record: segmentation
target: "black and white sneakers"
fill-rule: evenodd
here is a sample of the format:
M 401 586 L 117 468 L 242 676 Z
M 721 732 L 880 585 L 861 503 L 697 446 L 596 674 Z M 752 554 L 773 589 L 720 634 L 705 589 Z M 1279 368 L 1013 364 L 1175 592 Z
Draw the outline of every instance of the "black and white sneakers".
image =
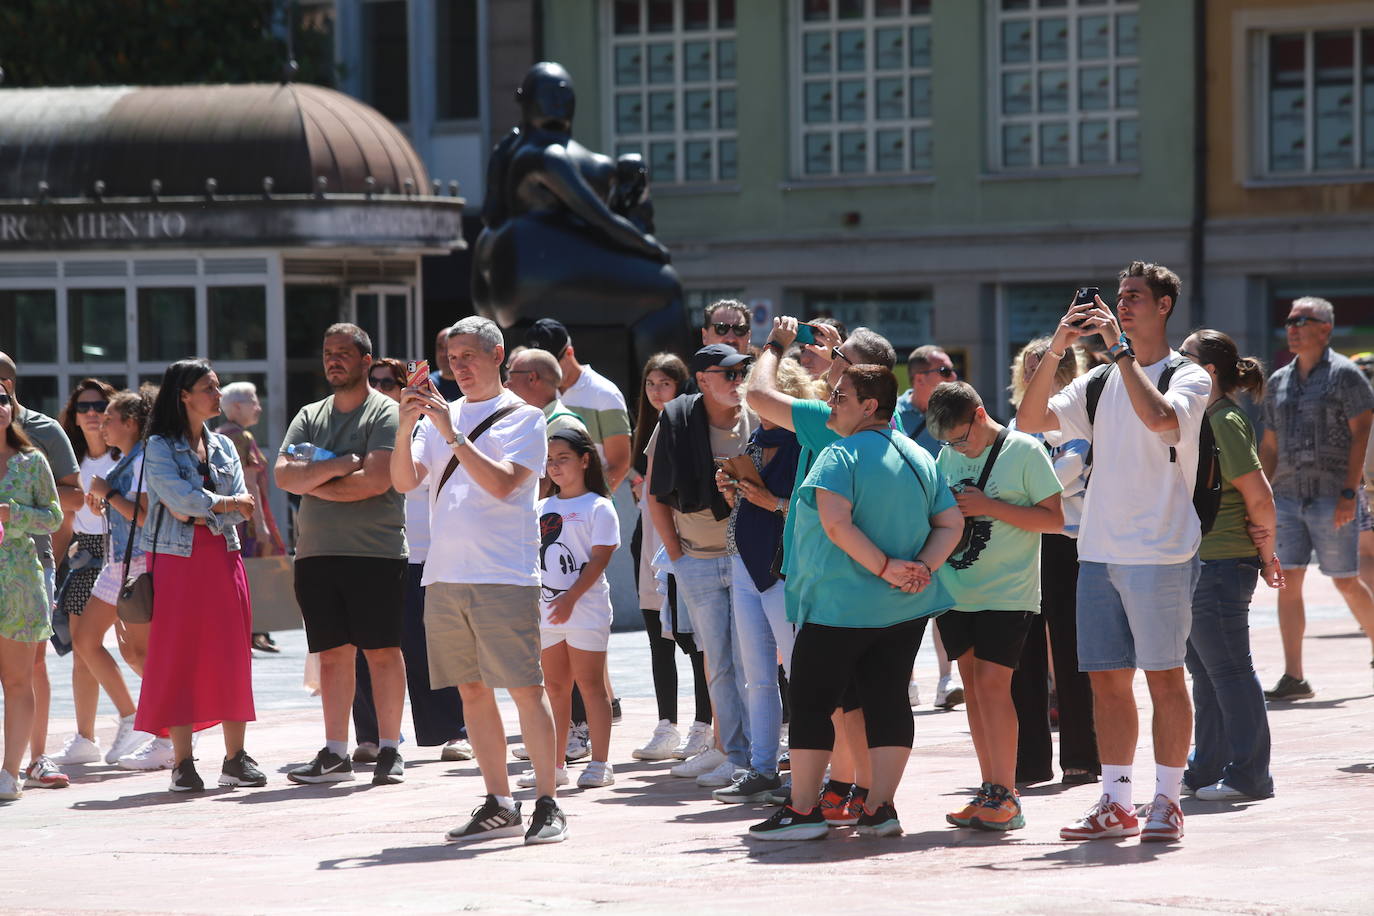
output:
M 497 837 L 519 836 L 522 832 L 521 804 L 517 802 L 513 810 L 502 807 L 493 795 L 487 794 L 482 805 L 473 810 L 469 821 L 448 831 L 444 837 L 447 842 L 458 843 Z
M 259 769 L 255 760 L 249 756 L 241 749 L 232 757 L 224 761 L 218 783 L 222 787 L 236 787 L 240 786 L 255 787 L 261 787 L 266 785 L 267 781 L 266 775 Z
M 780 808 L 767 820 L 749 827 L 748 835 L 759 840 L 808 840 L 823 839 L 827 836 L 830 829 L 819 805 L 814 806 L 809 813 L 801 813 L 788 804 Z
M 568 838 L 568 830 L 565 816 L 554 798 L 547 796 L 541 796 L 536 800 L 534 812 L 531 817 L 529 829 L 525 833 L 525 845 L 549 844 L 562 842 Z
M 355 778 L 351 760 L 347 757 L 335 754 L 326 747 L 320 750 L 310 764 L 292 769 L 288 772 L 287 777 L 290 781 L 303 784 L 317 784 L 321 783 L 350 781 Z
M 404 781 L 404 762 L 397 749 L 389 746 L 380 748 L 376 760 L 372 778 L 372 785 L 380 785 L 399 784 Z
M 193 757 L 187 757 L 176 765 L 173 770 L 170 787 L 171 792 L 199 792 L 204 791 L 205 787 L 203 780 L 196 771 Z

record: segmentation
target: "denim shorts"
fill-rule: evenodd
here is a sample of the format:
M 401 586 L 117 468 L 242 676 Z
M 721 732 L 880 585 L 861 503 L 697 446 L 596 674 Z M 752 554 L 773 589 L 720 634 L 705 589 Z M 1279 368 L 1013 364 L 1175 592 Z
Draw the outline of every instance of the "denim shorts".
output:
M 1314 550 L 1322 574 L 1331 578 L 1347 578 L 1357 576 L 1359 569 L 1359 525 L 1351 522 L 1338 529 L 1332 526 L 1332 520 L 1338 499 L 1334 497 L 1303 499 L 1276 497 L 1277 524 L 1276 551 L 1284 570 L 1307 567 Z
M 1123 565 L 1081 561 L 1077 587 L 1078 668 L 1083 672 L 1125 669 L 1166 670 L 1183 667 L 1192 620 L 1192 598 L 1200 573 L 1200 562 L 1196 557 L 1183 563 L 1163 565 Z

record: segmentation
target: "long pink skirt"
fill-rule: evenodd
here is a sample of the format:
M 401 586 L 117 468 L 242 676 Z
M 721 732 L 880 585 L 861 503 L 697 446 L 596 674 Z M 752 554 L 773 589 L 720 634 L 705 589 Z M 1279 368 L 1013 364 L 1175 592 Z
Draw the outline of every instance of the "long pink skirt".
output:
M 191 558 L 160 554 L 150 558 L 154 588 L 154 611 L 135 723 L 138 730 L 166 737 L 168 727 L 188 725 L 199 731 L 225 721 L 254 721 L 255 715 L 251 676 L 251 602 L 248 583 L 240 553 L 226 551 L 225 539 L 199 526 L 195 528 Z

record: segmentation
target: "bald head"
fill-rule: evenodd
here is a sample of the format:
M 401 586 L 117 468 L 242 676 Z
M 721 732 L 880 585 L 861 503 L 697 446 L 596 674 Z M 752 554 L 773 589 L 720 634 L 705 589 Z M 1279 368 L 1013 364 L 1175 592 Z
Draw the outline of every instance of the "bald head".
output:
M 12 378 L 17 376 L 17 366 L 13 359 L 5 352 L 0 351 L 0 374 L 4 374 Z
M 559 386 L 564 376 L 558 360 L 551 352 L 536 348 L 529 348 L 520 352 L 512 361 L 509 368 L 509 388 L 527 402 L 542 409 L 557 398 Z

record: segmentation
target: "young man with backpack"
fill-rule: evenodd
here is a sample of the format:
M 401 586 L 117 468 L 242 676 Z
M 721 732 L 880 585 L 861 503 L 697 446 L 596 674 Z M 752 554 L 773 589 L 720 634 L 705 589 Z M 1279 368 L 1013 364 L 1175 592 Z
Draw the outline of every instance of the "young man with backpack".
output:
M 1090 673 L 1105 795 L 1079 820 L 1060 831 L 1065 840 L 1141 836 L 1142 840 L 1175 841 L 1183 836 L 1183 818 L 1178 801 L 1191 738 L 1192 710 L 1183 668 L 1203 525 L 1200 515 L 1215 515 L 1211 478 L 1198 489 L 1199 438 L 1211 385 L 1205 371 L 1170 348 L 1165 330 L 1182 285 L 1177 275 L 1163 266 L 1135 261 L 1120 273 L 1116 316 L 1100 298 L 1069 308 L 1026 391 L 1017 415 L 1017 428 L 1027 432 L 1060 432 L 1065 439 L 1084 438 L 1092 443 L 1092 462 L 1079 539 L 1078 623 L 1080 668 Z M 1132 685 L 1136 668 L 1144 670 L 1152 701 L 1156 784 L 1141 825 L 1132 805 L 1132 766 L 1139 726 Z M 1054 371 L 1066 351 L 1079 337 L 1100 334 L 1114 363 L 1109 371 L 1081 376 L 1051 398 Z M 1089 414 L 1089 388 L 1098 389 L 1094 410 Z

